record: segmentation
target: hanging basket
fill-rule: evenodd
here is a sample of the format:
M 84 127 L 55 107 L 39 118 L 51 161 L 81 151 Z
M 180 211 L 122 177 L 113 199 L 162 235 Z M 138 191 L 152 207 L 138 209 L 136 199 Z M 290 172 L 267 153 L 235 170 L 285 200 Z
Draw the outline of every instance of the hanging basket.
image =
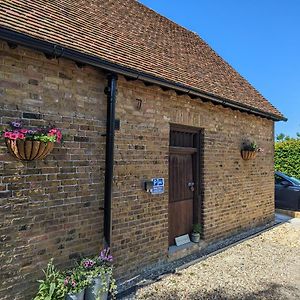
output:
M 54 143 L 53 142 L 49 142 L 45 143 L 40 141 L 24 140 L 19 140 L 21 139 L 14 140 L 6 138 L 5 140 L 6 144 L 7 147 L 12 156 L 13 156 L 17 159 L 23 161 L 27 161 L 40 160 L 44 158 L 52 151 L 54 147 Z
M 257 151 L 252 151 L 242 150 L 241 153 L 242 158 L 245 160 L 250 160 L 255 159 L 256 155 L 257 155 Z

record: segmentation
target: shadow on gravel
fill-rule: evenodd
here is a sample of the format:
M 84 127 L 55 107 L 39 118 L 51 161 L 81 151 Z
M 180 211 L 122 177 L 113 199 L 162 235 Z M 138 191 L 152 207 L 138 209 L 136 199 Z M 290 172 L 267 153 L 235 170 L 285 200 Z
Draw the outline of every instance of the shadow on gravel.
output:
M 176 290 L 171 291 L 167 296 L 164 292 L 157 291 L 155 295 L 153 294 L 150 295 L 144 294 L 143 297 L 137 299 L 149 299 L 179 300 L 251 300 L 256 299 L 263 300 L 296 300 L 300 299 L 300 289 L 292 286 L 288 286 L 275 284 L 269 284 L 264 290 L 257 292 L 235 295 L 237 296 L 233 296 L 225 290 L 219 289 L 209 293 L 197 292 L 186 295 L 185 297 L 179 296 Z M 134 297 L 130 299 L 135 299 Z

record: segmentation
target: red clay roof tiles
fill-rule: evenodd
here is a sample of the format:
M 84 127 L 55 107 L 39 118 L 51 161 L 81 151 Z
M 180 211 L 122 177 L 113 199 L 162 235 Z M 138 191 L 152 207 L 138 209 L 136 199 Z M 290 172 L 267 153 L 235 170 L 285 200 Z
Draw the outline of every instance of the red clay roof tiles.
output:
M 123 66 L 161 78 L 185 85 L 195 89 L 246 105 L 277 116 L 281 118 L 282 114 L 274 107 L 260 94 L 240 75 L 208 46 L 198 35 L 185 29 L 134 0 L 54 0 L 50 1 L 42 0 L 29 1 L 21 0 L 9 0 L 0 3 L 0 26 L 43 40 L 60 44 L 62 46 L 95 56 L 118 65 Z

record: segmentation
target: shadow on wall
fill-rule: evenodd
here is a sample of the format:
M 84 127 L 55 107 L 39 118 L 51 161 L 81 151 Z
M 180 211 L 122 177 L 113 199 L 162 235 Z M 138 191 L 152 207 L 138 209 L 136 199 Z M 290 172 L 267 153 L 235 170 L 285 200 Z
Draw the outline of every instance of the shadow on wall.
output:
M 217 289 L 209 292 L 205 292 L 201 290 L 190 292 L 192 293 L 187 292 L 183 295 L 182 291 L 175 289 L 170 290 L 168 293 L 159 290 L 155 290 L 155 293 L 151 292 L 143 295 L 142 299 L 148 299 L 180 300 L 184 299 L 191 300 L 255 300 L 259 299 L 270 300 L 293 300 L 300 299 L 300 289 L 295 286 L 282 285 L 276 284 L 268 284 L 263 290 L 255 292 L 243 293 L 244 292 L 237 293 L 236 291 L 234 296 L 230 292 L 223 289 Z

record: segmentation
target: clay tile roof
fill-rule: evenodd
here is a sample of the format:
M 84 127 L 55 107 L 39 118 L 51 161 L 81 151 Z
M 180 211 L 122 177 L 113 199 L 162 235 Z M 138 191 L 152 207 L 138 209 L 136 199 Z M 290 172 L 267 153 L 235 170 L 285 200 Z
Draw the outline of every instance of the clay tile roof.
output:
M 0 1 L 0 26 L 38 39 L 56 43 L 64 47 L 98 57 L 109 62 L 166 80 L 187 86 L 193 89 L 257 109 L 282 119 L 282 114 L 274 107 L 239 74 L 219 56 L 196 34 L 178 25 L 134 0 L 36 0 L 32 1 L 22 0 Z

